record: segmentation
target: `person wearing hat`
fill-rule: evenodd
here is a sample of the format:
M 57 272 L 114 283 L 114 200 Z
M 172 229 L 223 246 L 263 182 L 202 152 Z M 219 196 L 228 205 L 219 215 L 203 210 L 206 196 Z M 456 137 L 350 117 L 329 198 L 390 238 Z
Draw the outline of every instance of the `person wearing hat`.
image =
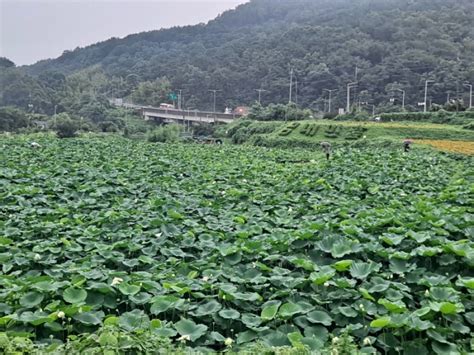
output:
M 411 148 L 411 144 L 414 142 L 411 140 L 407 139 L 403 141 L 404 152 L 409 152 Z
M 327 160 L 331 159 L 330 158 L 331 151 L 332 147 L 330 143 L 328 142 L 321 142 L 321 147 L 323 150 L 326 156 Z

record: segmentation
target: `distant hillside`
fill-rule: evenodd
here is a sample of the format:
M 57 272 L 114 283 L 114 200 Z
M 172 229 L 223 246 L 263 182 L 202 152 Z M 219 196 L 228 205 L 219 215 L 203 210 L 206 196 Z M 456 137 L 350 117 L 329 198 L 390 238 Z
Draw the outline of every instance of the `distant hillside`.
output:
M 138 82 L 166 78 L 170 89 L 183 89 L 184 105 L 203 109 L 212 107 L 210 89 L 222 90 L 217 95 L 218 108 L 253 103 L 257 97 L 256 89 L 266 89 L 262 94 L 263 103 L 288 101 L 289 76 L 290 68 L 294 68 L 298 88 L 293 99 L 303 106 L 321 110 L 325 109 L 325 89 L 339 89 L 334 95 L 333 108 L 345 106 L 346 84 L 357 79 L 359 86 L 354 92 L 353 100 L 386 107 L 393 96 L 400 100 L 400 93 L 392 89 L 399 88 L 407 90 L 406 105 L 414 105 L 423 100 L 424 79 L 431 79 L 436 82 L 429 90 L 430 101 L 444 103 L 449 90 L 451 97 L 465 95 L 464 81 L 474 83 L 474 2 L 470 0 L 255 0 L 227 12 L 205 25 L 181 27 L 132 35 L 122 39 L 115 38 L 83 48 L 67 51 L 57 59 L 42 61 L 20 70 L 34 76 L 50 72 L 58 72 L 68 75 L 91 68 L 103 70 L 109 80 L 117 80 L 110 88 L 113 94 L 123 96 L 130 94 Z M 127 85 L 118 80 L 119 77 L 126 78 Z

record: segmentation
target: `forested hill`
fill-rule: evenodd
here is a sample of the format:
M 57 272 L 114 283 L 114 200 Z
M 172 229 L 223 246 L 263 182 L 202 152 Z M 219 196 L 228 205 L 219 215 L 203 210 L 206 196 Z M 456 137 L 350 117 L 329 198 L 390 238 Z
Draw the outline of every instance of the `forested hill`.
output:
M 381 106 L 398 94 L 396 88 L 407 90 L 407 105 L 414 105 L 423 99 L 424 79 L 430 79 L 436 82 L 430 89 L 430 98 L 433 102 L 444 103 L 447 94 L 463 96 L 463 82 L 474 82 L 474 2 L 469 0 L 253 0 L 225 13 L 206 24 L 140 33 L 121 39 L 114 38 L 88 47 L 67 51 L 57 59 L 43 61 L 21 69 L 31 75 L 40 76 L 46 72 L 60 72 L 67 75 L 92 67 L 103 71 L 111 81 L 110 87 L 101 89 L 123 97 L 130 94 L 138 82 L 160 80 L 160 84 L 168 80 L 167 88 L 183 89 L 184 105 L 209 109 L 212 100 L 208 89 L 221 90 L 217 96 L 219 110 L 228 105 L 252 104 L 258 98 L 255 89 L 266 89 L 262 94 L 263 103 L 288 101 L 289 73 L 293 67 L 298 85 L 298 93 L 294 97 L 301 106 L 324 110 L 325 89 L 337 89 L 332 107 L 344 107 L 346 84 L 357 79 L 359 85 L 354 93 L 360 101 Z

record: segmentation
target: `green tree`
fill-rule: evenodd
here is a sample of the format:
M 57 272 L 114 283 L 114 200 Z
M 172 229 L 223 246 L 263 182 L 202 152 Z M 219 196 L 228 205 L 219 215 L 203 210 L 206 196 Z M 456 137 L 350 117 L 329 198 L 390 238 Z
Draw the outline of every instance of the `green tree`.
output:
M 59 138 L 71 138 L 76 136 L 76 132 L 80 129 L 78 122 L 74 120 L 66 113 L 61 113 L 54 116 L 54 122 L 53 129 L 57 134 Z
M 0 131 L 14 132 L 21 128 L 25 128 L 29 126 L 29 121 L 25 112 L 18 109 L 14 107 L 0 107 Z
M 148 81 L 140 83 L 131 96 L 132 101 L 135 103 L 144 105 L 159 106 L 161 103 L 169 101 L 168 95 L 171 91 L 170 86 L 170 82 L 166 79 L 159 79 L 152 81 Z

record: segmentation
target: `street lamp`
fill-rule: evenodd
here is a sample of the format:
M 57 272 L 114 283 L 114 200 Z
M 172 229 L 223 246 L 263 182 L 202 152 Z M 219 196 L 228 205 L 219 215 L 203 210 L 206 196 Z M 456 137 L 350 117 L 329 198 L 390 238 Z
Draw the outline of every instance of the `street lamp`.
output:
M 357 82 L 347 83 L 347 106 L 346 110 L 348 114 L 350 111 L 350 89 L 357 85 Z
M 258 92 L 258 102 L 260 106 L 261 104 L 261 94 L 262 92 L 266 92 L 268 90 L 260 89 L 256 89 L 254 90 Z
M 208 91 L 213 93 L 213 111 L 215 114 L 216 110 L 216 93 L 220 91 L 221 90 L 208 90 Z
M 332 92 L 336 92 L 338 90 L 336 89 L 331 89 L 333 90 L 327 89 L 325 89 L 323 90 L 329 92 L 329 103 L 328 112 L 330 113 L 332 112 L 331 108 L 332 96 Z
M 435 81 L 431 80 L 426 80 L 425 83 L 425 87 L 424 104 L 424 113 L 428 112 L 427 111 L 427 95 L 428 83 L 432 83 Z
M 179 91 L 178 102 L 178 109 L 181 110 L 182 108 L 182 91 L 184 90 L 180 89 L 177 89 L 178 93 Z
M 398 91 L 402 92 L 402 111 L 405 111 L 405 99 L 406 91 L 401 89 L 395 89 Z
M 473 85 L 471 84 L 466 83 L 464 84 L 463 85 L 470 88 L 469 105 L 469 109 L 472 109 L 472 98 L 473 92 L 472 94 L 473 89 Z

